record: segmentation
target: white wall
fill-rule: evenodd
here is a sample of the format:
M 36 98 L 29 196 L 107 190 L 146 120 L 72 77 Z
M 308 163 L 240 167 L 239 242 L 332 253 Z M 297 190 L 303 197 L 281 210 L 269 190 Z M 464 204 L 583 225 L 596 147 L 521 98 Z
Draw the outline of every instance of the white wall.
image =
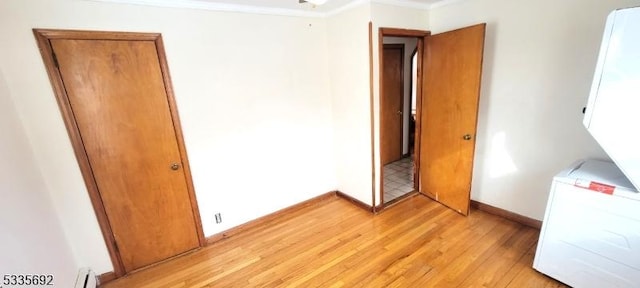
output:
M 327 18 L 327 27 L 331 93 L 333 117 L 333 124 L 335 160 L 338 190 L 368 205 L 372 205 L 371 142 L 371 131 L 370 100 L 368 24 L 370 20 L 370 4 L 365 3 L 352 8 Z
M 35 28 L 52 28 L 150 32 L 162 32 L 168 60 L 204 228 L 206 236 L 336 189 L 333 141 L 332 107 L 329 86 L 326 24 L 325 19 L 259 15 L 141 6 L 70 0 L 2 0 L 0 4 L 0 37 L 3 49 L 0 61 L 28 138 L 32 143 L 36 162 L 40 168 L 78 266 L 92 266 L 99 273 L 111 271 L 112 267 L 67 134 L 31 30 Z M 214 225 L 213 214 L 222 212 L 223 224 Z
M 78 268 L 75 263 L 50 199 L 41 174 L 35 162 L 31 148 L 17 114 L 2 72 L 0 69 L 0 132 L 2 136 L 0 143 L 0 197 L 0 244 L 0 274 L 53 274 L 56 287 L 73 287 Z M 5 53 L 1 46 L 0 52 Z
M 374 29 L 373 48 L 374 94 L 373 104 L 374 106 L 374 130 L 376 133 L 374 136 L 375 143 L 374 147 L 376 160 L 375 183 L 376 190 L 375 199 L 376 206 L 380 204 L 380 181 L 378 181 L 380 174 L 380 164 L 379 153 L 380 149 L 379 132 L 379 99 L 380 95 L 379 90 L 379 69 L 380 71 L 378 44 L 378 32 L 380 27 L 425 30 L 429 30 L 429 11 L 420 9 L 400 7 L 376 3 L 371 4 L 371 17 Z
M 468 0 L 435 9 L 430 12 L 430 27 L 433 34 L 483 22 L 487 23 L 483 74 L 474 173 L 472 188 L 472 199 L 536 219 L 542 219 L 552 176 L 577 159 L 586 157 L 607 158 L 581 124 L 582 116 L 581 110 L 586 104 L 606 16 L 614 8 L 640 5 L 640 1 L 621 1 L 577 0 L 551 1 Z
M 412 73 L 412 55 L 417 46 L 418 39 L 414 37 L 392 37 L 386 36 L 383 40 L 383 44 L 404 44 L 404 52 L 403 59 L 404 61 L 403 72 L 404 85 L 403 92 L 403 144 L 402 153 L 405 154 L 409 153 L 409 123 L 411 116 L 411 105 Z

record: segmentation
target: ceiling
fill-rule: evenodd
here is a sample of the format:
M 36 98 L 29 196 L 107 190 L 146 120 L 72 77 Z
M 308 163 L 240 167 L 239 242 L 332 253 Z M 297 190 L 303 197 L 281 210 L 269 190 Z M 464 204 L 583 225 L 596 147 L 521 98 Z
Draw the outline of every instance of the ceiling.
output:
M 302 12 L 306 12 L 327 13 L 351 4 L 353 2 L 364 2 L 361 0 L 327 0 L 327 3 L 319 6 L 315 6 L 309 3 L 300 4 L 297 0 L 197 0 L 214 4 L 225 4 L 237 6 L 246 6 L 261 9 L 271 9 L 296 10 Z M 432 4 L 439 2 L 448 1 L 446 0 L 375 0 L 371 2 L 387 3 L 394 5 L 421 8 L 427 8 Z
M 328 0 L 325 4 L 317 6 L 309 3 L 299 3 L 299 0 L 84 0 L 88 1 L 109 2 L 162 7 L 184 8 L 247 13 L 277 15 L 293 16 L 316 17 L 323 17 L 356 5 L 369 2 L 426 10 L 431 8 L 462 0 Z

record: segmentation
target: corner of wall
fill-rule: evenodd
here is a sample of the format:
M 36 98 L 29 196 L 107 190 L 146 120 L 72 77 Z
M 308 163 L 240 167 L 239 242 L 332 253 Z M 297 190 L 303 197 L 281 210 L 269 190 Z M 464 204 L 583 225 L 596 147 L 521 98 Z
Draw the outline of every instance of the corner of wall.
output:
M 5 274 L 52 274 L 57 285 L 68 287 L 72 287 L 78 268 L 77 263 L 74 259 L 69 242 L 64 232 L 58 215 L 55 211 L 40 170 L 35 161 L 31 144 L 25 133 L 22 123 L 0 65 L 0 129 L 3 133 L 3 139 L 0 145 L 0 158 L 3 163 L 12 163 L 0 169 L 0 196 L 0 219 L 9 220 L 3 223 L 2 232 L 10 237 L 0 237 L 0 252 L 3 256 L 3 260 L 0 264 L 0 271 Z

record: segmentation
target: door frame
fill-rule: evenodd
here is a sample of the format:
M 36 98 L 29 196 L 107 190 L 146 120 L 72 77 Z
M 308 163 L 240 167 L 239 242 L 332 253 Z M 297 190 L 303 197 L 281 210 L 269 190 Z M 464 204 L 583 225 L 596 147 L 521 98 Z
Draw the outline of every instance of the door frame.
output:
M 114 269 L 115 278 L 121 277 L 126 274 L 105 209 L 98 188 L 80 133 L 62 78 L 57 66 L 57 62 L 50 43 L 52 39 L 116 40 L 129 41 L 154 41 L 163 78 L 163 82 L 167 96 L 167 100 L 184 172 L 200 248 L 206 245 L 200 215 L 194 188 L 188 159 L 174 96 L 161 34 L 157 33 L 119 32 L 93 31 L 42 29 L 33 29 L 41 55 L 69 136 L 78 163 L 96 216 Z
M 384 27 L 380 27 L 378 33 L 378 58 L 379 74 L 378 81 L 379 85 L 378 110 L 378 119 L 381 120 L 381 111 L 382 99 L 381 94 L 383 90 L 382 67 L 384 61 L 383 56 L 384 42 L 383 44 L 384 36 L 412 38 L 417 38 L 417 51 L 418 55 L 417 72 L 417 79 L 422 79 L 422 58 L 424 55 L 424 37 L 429 36 L 432 32 L 424 30 L 407 29 Z M 419 147 L 421 115 L 422 81 L 417 81 L 416 86 L 416 117 L 414 143 L 414 159 L 419 159 L 420 151 Z M 379 175 L 378 183 L 380 188 L 379 190 L 380 204 L 376 207 L 374 198 L 374 212 L 382 210 L 392 204 L 392 202 L 384 204 L 384 182 L 383 167 L 381 159 L 381 149 L 379 149 L 377 154 L 379 167 L 376 174 L 376 166 L 372 165 L 373 175 Z M 419 169 L 419 161 L 414 161 L 414 175 L 418 175 Z M 419 189 L 419 177 L 414 177 L 414 189 Z M 382 144 L 380 130 L 377 136 L 379 143 Z M 372 151 L 376 151 L 372 140 Z M 373 107 L 373 99 L 371 104 Z

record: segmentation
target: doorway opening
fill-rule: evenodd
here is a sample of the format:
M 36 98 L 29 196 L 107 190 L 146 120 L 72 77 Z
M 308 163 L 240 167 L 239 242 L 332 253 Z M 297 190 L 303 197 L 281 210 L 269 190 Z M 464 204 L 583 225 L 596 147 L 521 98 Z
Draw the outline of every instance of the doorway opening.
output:
M 414 194 L 418 189 L 418 163 L 414 160 L 419 158 L 419 148 L 417 136 L 417 131 L 419 115 L 418 107 L 421 84 L 419 76 L 421 61 L 419 61 L 424 37 L 430 34 L 426 31 L 398 29 L 392 28 L 380 28 L 379 34 L 380 62 L 380 136 L 380 190 L 381 208 Z
M 418 193 L 436 200 L 463 215 L 469 215 L 471 184 L 473 168 L 476 129 L 482 70 L 482 64 L 486 24 L 482 23 L 433 35 L 426 31 L 386 28 L 380 28 L 379 36 L 380 74 L 380 95 L 379 100 L 380 138 L 378 170 L 379 179 L 381 210 L 393 203 Z M 405 96 L 393 96 L 399 89 L 390 71 L 386 66 L 393 67 L 392 54 L 384 48 L 386 36 L 387 37 L 418 38 L 417 42 L 415 94 L 415 115 L 402 115 L 408 112 L 408 103 L 398 106 L 396 98 Z M 385 169 L 387 165 L 403 159 L 398 147 L 407 149 L 409 158 L 415 161 L 402 164 L 402 168 L 413 167 L 413 191 L 400 196 L 386 194 L 385 191 L 393 190 L 393 182 L 398 183 L 398 177 L 392 178 L 397 170 Z M 415 118 L 413 128 L 413 149 L 409 149 L 406 144 L 397 145 L 393 140 L 399 138 L 394 131 L 403 120 Z M 408 137 L 408 132 L 401 137 Z M 402 124 L 410 125 L 410 121 Z
M 381 122 L 382 140 L 381 144 L 384 148 L 381 156 L 383 167 L 383 178 L 384 204 L 414 191 L 414 154 L 415 118 L 415 108 L 412 96 L 415 95 L 414 87 L 415 79 L 413 57 L 417 52 L 417 38 L 383 36 L 383 42 L 382 81 L 384 81 L 381 103 L 381 111 L 383 115 Z

